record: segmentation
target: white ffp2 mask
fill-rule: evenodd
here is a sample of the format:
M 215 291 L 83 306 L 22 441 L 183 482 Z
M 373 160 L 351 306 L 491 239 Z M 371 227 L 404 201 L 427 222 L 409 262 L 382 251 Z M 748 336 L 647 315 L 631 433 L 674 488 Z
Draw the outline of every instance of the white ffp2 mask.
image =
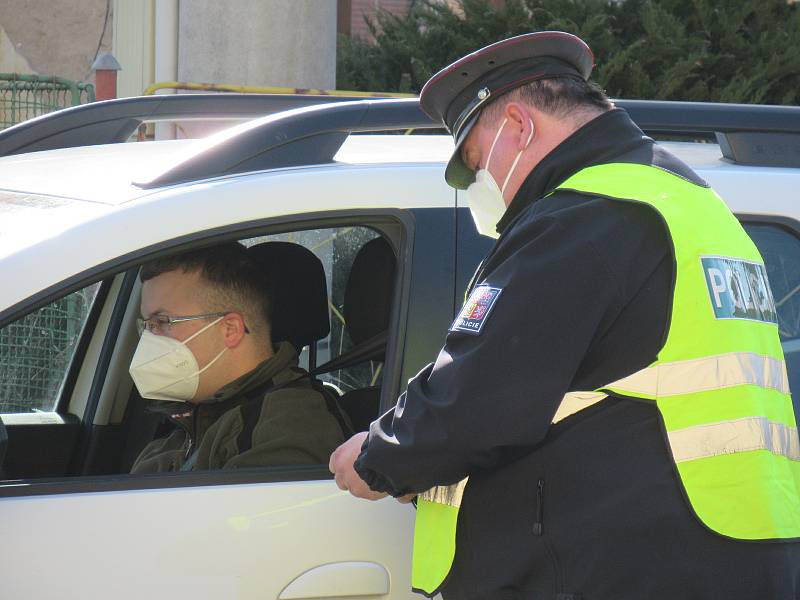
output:
M 467 189 L 465 193 L 474 223 L 479 234 L 494 238 L 500 237 L 495 228 L 507 209 L 504 199 L 504 191 L 514 171 L 523 152 L 529 145 L 534 132 L 533 124 L 531 120 L 531 132 L 525 144 L 525 148 L 518 153 L 501 187 L 497 183 L 488 169 L 492 154 L 507 119 L 504 119 L 495 136 L 488 155 L 485 168 L 477 170 L 476 179 Z
M 147 330 L 143 331 L 142 336 L 132 359 L 129 371 L 141 396 L 146 399 L 187 402 L 195 397 L 199 383 L 199 375 L 214 364 L 225 353 L 226 347 L 201 370 L 194 355 L 185 344 L 219 322 L 224 317 L 220 317 L 207 325 L 182 342 L 166 336 L 156 335 Z

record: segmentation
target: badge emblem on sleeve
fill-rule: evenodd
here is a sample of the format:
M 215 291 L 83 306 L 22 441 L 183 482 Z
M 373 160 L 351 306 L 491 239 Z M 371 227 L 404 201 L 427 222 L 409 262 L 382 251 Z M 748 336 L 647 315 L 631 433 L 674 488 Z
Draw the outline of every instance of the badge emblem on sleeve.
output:
M 483 285 L 475 287 L 462 308 L 460 313 L 451 326 L 450 331 L 459 331 L 475 335 L 479 335 L 502 289 Z

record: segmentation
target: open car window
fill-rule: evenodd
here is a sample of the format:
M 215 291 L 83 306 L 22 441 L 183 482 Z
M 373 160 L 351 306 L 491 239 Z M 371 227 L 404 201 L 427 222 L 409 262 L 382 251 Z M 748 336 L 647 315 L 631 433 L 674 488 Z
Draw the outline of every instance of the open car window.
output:
M 8 417 L 9 450 L 2 479 L 47 479 L 88 475 L 122 475 L 130 473 L 150 443 L 165 440 L 185 426 L 173 414 L 154 409 L 154 402 L 141 397 L 127 370 L 139 342 L 135 322 L 140 312 L 140 284 L 122 285 L 107 302 L 98 302 L 98 283 L 62 297 L 0 329 L 0 413 L 28 413 L 26 420 Z M 321 392 L 342 427 L 342 441 L 353 431 L 365 429 L 378 415 L 391 307 L 394 301 L 396 260 L 392 244 L 376 229 L 362 224 L 306 230 L 252 237 L 238 240 L 252 256 L 264 255 L 268 263 L 262 263 L 265 286 L 285 299 L 272 317 L 281 336 L 272 343 L 288 341 L 298 350 L 299 366 L 311 372 L 312 388 Z M 264 468 L 262 481 L 327 478 L 327 453 L 324 459 L 294 464 L 291 460 L 246 464 L 247 468 Z M 276 244 L 302 250 L 314 260 L 321 284 L 309 289 L 305 267 L 293 271 L 291 260 L 277 269 L 268 260 Z M 99 363 L 81 355 L 81 348 L 89 345 L 104 358 Z M 215 470 L 235 481 L 235 474 L 218 465 L 200 468 L 206 472 Z M 312 311 L 306 313 L 306 294 L 316 294 Z M 94 305 L 102 309 L 103 319 L 92 318 Z M 135 269 L 125 275 L 131 282 L 138 281 Z M 295 311 L 289 316 L 284 312 L 286 300 Z M 42 410 L 53 418 L 44 419 L 34 414 Z M 70 414 L 62 396 L 70 396 L 69 408 L 76 414 Z M 295 424 L 293 431 L 308 431 L 308 427 Z M 69 382 L 77 379 L 85 383 L 77 388 Z

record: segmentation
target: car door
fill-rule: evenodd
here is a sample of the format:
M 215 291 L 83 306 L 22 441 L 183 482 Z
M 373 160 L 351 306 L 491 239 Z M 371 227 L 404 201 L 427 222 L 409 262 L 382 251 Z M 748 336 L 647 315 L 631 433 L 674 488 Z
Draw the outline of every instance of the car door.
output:
M 126 369 L 137 340 L 133 322 L 138 312 L 138 266 L 151 257 L 199 244 L 274 236 L 302 237 L 301 233 L 364 227 L 389 240 L 396 255 L 396 271 L 380 395 L 380 410 L 389 409 L 406 380 L 435 356 L 455 308 L 455 194 L 442 182 L 441 165 L 416 168 L 319 169 L 313 173 L 252 175 L 199 186 L 196 195 L 185 200 L 171 189 L 169 210 L 151 198 L 139 208 L 134 204 L 99 224 L 95 239 L 89 227 L 80 232 L 82 243 L 97 249 L 91 268 L 70 276 L 69 286 L 108 288 L 89 308 L 61 383 L 51 386 L 53 417 L 76 423 L 80 431 L 69 454 L 80 457 L 74 466 L 44 478 L 17 467 L 17 480 L 0 483 L 0 597 L 7 598 L 288 598 L 410 598 L 410 565 L 414 509 L 390 498 L 372 503 L 357 500 L 337 489 L 325 465 L 232 471 L 172 473 L 135 476 L 113 471 L 122 451 L 111 440 L 124 438 L 133 388 Z M 168 221 L 176 207 L 191 206 L 192 216 L 159 231 L 143 230 L 137 248 L 109 249 L 108 240 L 141 223 Z M 30 465 L 36 465 L 36 442 L 30 439 L 18 448 Z M 17 326 L 31 315 L 24 304 L 4 328 Z M 54 294 L 59 282 L 53 281 L 48 293 Z M 66 302 L 66 292 L 51 302 Z M 63 233 L 63 243 L 70 243 L 70 232 Z M 117 453 L 116 463 L 102 458 Z M 56 260 L 55 254 L 34 259 Z

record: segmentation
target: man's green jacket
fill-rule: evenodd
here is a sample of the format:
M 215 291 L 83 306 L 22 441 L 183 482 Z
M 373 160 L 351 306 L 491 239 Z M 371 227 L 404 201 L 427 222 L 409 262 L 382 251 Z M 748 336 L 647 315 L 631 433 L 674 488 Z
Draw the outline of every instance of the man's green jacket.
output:
M 248 373 L 223 387 L 208 401 L 195 405 L 191 412 L 172 419 L 179 425 L 169 436 L 151 441 L 139 455 L 132 468 L 132 473 L 141 473 L 307 464 L 327 464 L 331 452 L 344 441 L 344 434 L 338 421 L 330 411 L 323 395 L 313 388 L 306 373 L 297 367 L 297 354 L 290 343 L 280 342 L 275 354 Z M 179 406 L 169 402 L 173 411 Z

